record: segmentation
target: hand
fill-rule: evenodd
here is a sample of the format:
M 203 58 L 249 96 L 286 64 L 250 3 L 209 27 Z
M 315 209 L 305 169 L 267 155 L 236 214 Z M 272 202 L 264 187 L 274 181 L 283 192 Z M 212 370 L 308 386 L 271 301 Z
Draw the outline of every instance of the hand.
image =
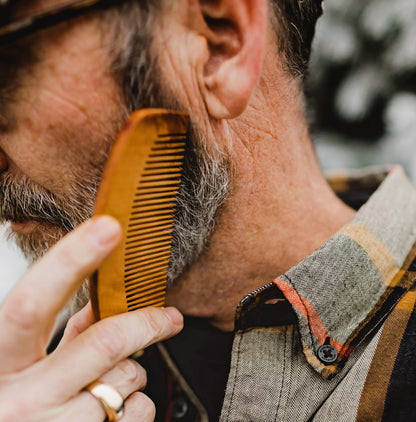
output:
M 100 264 L 121 239 L 121 228 L 113 218 L 104 216 L 87 222 L 61 240 L 27 272 L 10 294 L 0 310 L 0 422 L 103 422 L 106 416 L 97 399 L 83 389 L 92 381 L 99 380 L 109 384 L 119 391 L 125 399 L 125 413 L 121 422 L 137 421 L 152 421 L 154 417 L 154 405 L 144 394 L 137 391 L 143 388 L 146 382 L 145 370 L 127 357 L 153 343 L 178 333 L 182 327 L 182 318 L 178 311 L 172 308 L 160 309 L 149 308 L 108 318 L 94 324 L 90 305 L 71 318 L 61 343 L 52 354 L 46 355 L 45 351 L 58 313 L 83 282 Z

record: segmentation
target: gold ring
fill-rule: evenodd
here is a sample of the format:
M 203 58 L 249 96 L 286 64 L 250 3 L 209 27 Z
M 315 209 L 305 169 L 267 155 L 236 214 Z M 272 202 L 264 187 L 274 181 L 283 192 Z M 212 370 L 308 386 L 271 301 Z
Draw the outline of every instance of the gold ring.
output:
M 89 392 L 89 393 L 99 401 L 107 416 L 107 422 L 115 422 L 119 420 L 123 415 L 124 411 L 124 400 L 120 393 L 116 389 L 110 385 L 98 381 L 94 381 L 85 387 L 85 390 Z

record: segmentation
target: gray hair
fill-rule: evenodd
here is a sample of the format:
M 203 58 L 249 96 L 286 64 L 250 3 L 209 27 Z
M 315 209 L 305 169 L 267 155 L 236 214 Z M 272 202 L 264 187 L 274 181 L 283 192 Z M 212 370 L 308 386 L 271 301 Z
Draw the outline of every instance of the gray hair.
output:
M 323 14 L 323 0 L 269 0 L 270 6 L 273 12 L 272 17 L 272 23 L 275 29 L 278 50 L 284 60 L 284 64 L 289 73 L 295 77 L 300 77 L 303 79 L 307 76 L 308 66 L 310 58 L 317 20 Z

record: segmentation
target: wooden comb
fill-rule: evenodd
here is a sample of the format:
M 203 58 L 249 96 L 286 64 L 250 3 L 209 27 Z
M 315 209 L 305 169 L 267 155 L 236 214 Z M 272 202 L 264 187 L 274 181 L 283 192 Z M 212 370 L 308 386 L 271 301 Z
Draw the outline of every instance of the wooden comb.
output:
M 117 248 L 105 261 L 91 279 L 90 292 L 94 314 L 97 320 L 116 314 L 134 310 L 146 306 L 164 306 L 167 274 L 169 264 L 173 222 L 177 193 L 179 188 L 186 144 L 189 120 L 186 115 L 162 109 L 143 109 L 132 114 L 129 118 L 114 144 L 106 166 L 97 196 L 94 215 L 105 214 L 114 216 L 121 224 L 123 231 L 122 240 Z

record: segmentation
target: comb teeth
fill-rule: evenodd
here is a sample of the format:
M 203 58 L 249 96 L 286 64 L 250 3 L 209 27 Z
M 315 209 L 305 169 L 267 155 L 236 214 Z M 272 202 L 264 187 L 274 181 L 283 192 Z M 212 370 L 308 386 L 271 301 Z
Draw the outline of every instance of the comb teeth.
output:
M 165 293 L 171 245 L 173 217 L 175 209 L 176 197 L 179 188 L 187 136 L 183 133 L 170 133 L 168 134 L 159 134 L 151 150 L 138 183 L 132 203 L 125 243 L 124 280 L 127 309 L 131 311 L 146 306 L 163 306 Z

